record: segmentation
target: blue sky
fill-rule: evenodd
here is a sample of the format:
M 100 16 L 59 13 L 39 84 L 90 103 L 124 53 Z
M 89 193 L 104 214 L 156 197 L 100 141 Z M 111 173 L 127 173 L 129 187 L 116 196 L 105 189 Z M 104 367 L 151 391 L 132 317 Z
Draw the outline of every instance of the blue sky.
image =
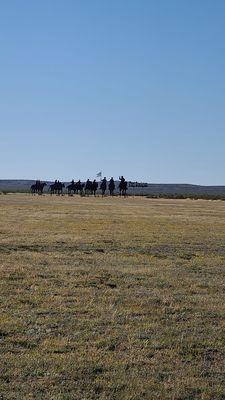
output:
M 121 173 L 128 179 L 163 183 L 225 184 L 225 2 L 221 0 L 43 0 L 36 1 L 19 0 L 1 1 L 0 14 L 0 146 L 0 178 L 69 179 L 95 177 L 96 173 L 102 170 L 104 175 L 118 177 Z

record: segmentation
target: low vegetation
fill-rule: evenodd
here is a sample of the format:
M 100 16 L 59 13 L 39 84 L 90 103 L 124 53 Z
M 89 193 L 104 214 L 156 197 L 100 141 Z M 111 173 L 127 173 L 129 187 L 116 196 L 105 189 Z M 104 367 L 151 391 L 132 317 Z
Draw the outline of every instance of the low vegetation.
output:
M 191 399 L 214 400 L 225 400 L 225 371 L 224 367 L 225 347 L 224 323 L 225 301 L 225 223 L 225 202 L 133 198 L 111 198 L 30 196 L 24 193 L 0 196 L 0 398 L 6 400 L 52 400 L 121 400 L 162 399 L 185 400 Z
M 179 194 L 173 193 L 175 194 L 165 194 L 145 195 L 148 198 L 153 198 L 176 199 L 182 199 L 201 200 L 220 200 L 224 201 L 225 200 L 225 196 L 224 195 L 208 194 Z

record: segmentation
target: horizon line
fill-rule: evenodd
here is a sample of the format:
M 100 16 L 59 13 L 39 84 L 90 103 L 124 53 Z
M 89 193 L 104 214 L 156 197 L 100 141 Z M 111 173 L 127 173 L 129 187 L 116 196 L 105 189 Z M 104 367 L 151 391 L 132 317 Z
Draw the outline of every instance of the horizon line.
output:
M 150 182 L 138 180 L 128 180 L 127 178 L 127 182 L 133 182 L 142 183 L 150 185 L 172 185 L 195 186 L 214 187 L 225 187 L 225 184 L 209 184 L 189 183 L 184 183 L 180 182 L 166 183 Z M 0 178 L 0 181 L 34 181 L 34 182 L 38 179 L 24 178 Z M 45 182 L 53 182 L 56 180 L 54 179 L 40 179 L 40 181 Z M 62 182 L 68 183 L 72 181 L 70 180 L 64 179 L 62 180 L 58 179 Z M 86 182 L 87 179 L 80 179 L 82 182 Z M 119 181 L 119 179 L 115 179 L 115 181 Z

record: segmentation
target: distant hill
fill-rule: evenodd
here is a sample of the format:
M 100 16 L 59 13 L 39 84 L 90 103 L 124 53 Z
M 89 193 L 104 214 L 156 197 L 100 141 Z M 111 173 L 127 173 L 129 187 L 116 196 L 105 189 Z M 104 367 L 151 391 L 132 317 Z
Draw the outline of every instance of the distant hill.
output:
M 186 184 L 145 184 L 145 187 L 128 187 L 128 194 L 135 195 L 163 196 L 200 196 L 225 197 L 225 186 L 205 186 Z M 0 180 L 0 192 L 29 192 L 31 185 L 36 182 L 33 180 Z M 44 191 L 46 192 L 48 191 L 48 186 L 53 182 L 49 181 L 45 181 L 48 185 Z M 69 184 L 69 182 L 65 182 L 65 185 Z M 118 180 L 115 185 L 118 186 Z

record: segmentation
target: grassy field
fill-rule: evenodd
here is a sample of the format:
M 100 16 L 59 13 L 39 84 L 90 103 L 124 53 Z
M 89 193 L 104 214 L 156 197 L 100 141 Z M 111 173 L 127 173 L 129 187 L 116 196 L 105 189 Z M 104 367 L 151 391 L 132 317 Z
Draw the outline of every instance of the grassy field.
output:
M 155 200 L 143 198 L 121 198 L 39 197 L 20 194 L 0 195 L 0 399 L 89 400 L 93 399 L 110 400 L 172 399 L 177 400 L 199 399 L 222 400 L 225 396 L 225 201 Z

